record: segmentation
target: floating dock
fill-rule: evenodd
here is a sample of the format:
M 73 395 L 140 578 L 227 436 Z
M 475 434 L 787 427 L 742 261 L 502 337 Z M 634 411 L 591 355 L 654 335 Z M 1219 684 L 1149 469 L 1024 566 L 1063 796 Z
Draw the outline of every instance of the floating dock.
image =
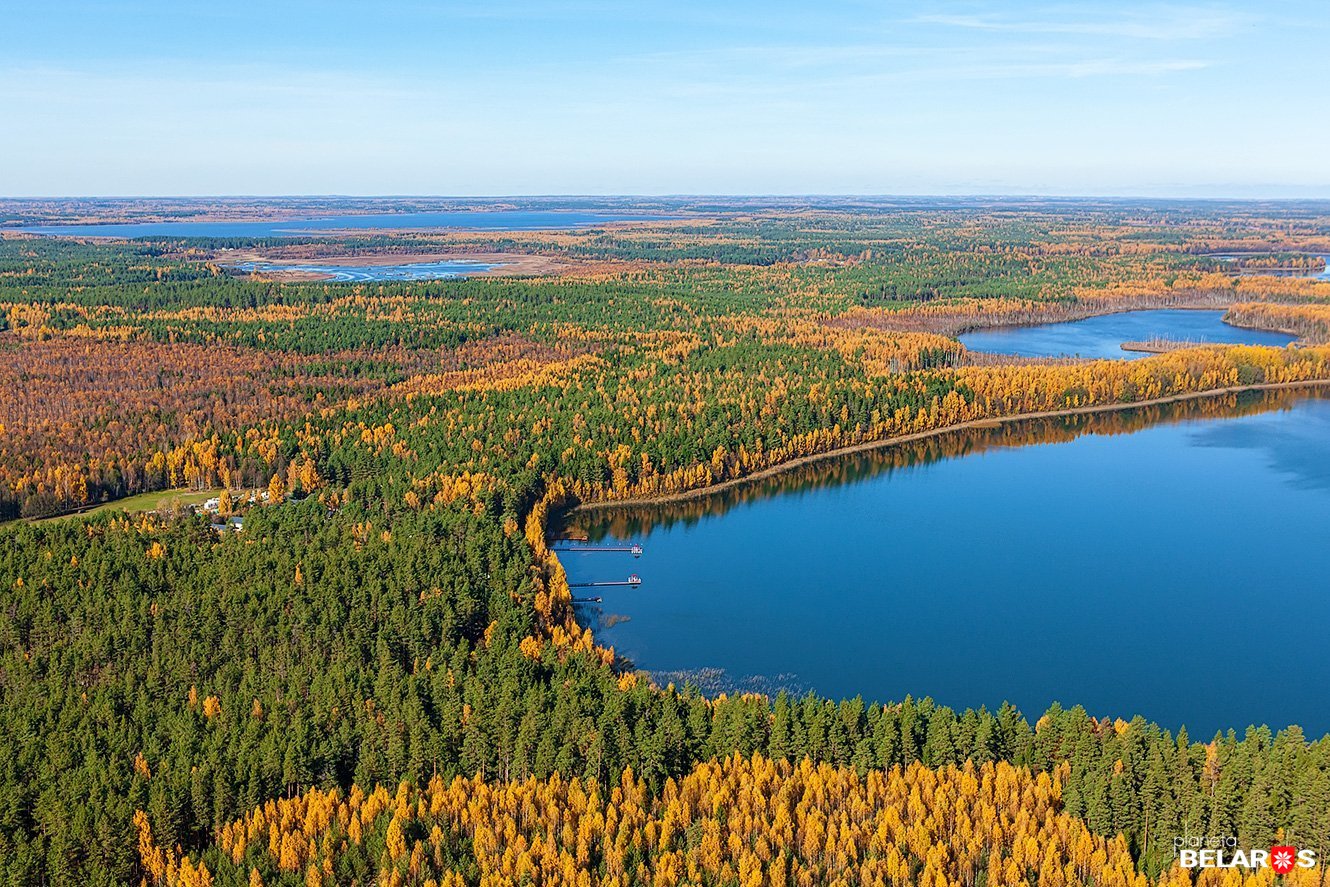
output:
M 569 588 L 608 587 L 635 587 L 641 585 L 641 578 L 636 574 L 632 574 L 624 580 L 612 580 L 569 583 Z
M 640 557 L 643 553 L 643 545 L 636 543 L 631 544 L 599 546 L 589 545 L 557 545 L 552 547 L 553 551 L 574 552 L 619 552 L 630 553 L 635 557 Z

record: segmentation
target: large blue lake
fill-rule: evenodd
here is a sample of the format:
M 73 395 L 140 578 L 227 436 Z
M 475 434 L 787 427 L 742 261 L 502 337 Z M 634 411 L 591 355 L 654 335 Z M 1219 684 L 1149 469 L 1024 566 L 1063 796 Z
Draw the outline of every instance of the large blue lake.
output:
M 1325 645 L 1330 623 L 1330 400 L 1318 395 L 1281 393 L 1221 398 L 1100 416 L 1039 420 L 847 457 L 690 503 L 573 515 L 571 526 L 595 539 L 640 540 L 645 554 L 560 553 L 573 582 L 641 574 L 640 589 L 596 589 L 605 602 L 578 605 L 579 616 L 606 643 L 661 680 L 692 681 L 711 689 L 808 690 L 885 701 L 927 695 L 956 708 L 1014 702 L 1033 720 L 1052 702 L 1084 705 L 1093 715 L 1128 718 L 1138 713 L 1173 730 L 1184 723 L 1194 736 L 1250 724 L 1299 725 L 1318 735 L 1330 730 L 1330 662 Z
M 125 237 L 167 236 L 174 237 L 271 237 L 353 232 L 358 230 L 381 229 L 557 230 L 599 225 L 614 222 L 660 220 L 666 216 L 583 211 L 532 211 L 496 210 L 371 214 L 271 221 L 181 221 L 142 223 L 51 225 L 12 229 L 29 233 L 70 236 Z
M 1089 358 L 1134 359 L 1150 356 L 1146 353 L 1124 351 L 1120 346 L 1126 342 L 1139 342 L 1161 337 L 1177 341 L 1285 346 L 1295 338 L 1281 333 L 1239 328 L 1222 322 L 1223 310 L 1164 309 L 1127 312 L 1098 316 L 1076 321 L 1028 326 L 993 328 L 962 334 L 958 339 L 970 350 L 992 352 L 1028 357 L 1075 356 Z

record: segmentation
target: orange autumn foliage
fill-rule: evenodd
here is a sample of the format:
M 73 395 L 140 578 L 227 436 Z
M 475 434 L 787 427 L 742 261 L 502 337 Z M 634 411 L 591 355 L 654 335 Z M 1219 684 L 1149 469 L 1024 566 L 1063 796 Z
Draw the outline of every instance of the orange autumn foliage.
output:
M 608 791 L 593 781 L 558 777 L 493 784 L 478 777 L 366 790 L 311 790 L 294 798 L 270 801 L 220 828 L 213 847 L 203 856 L 180 856 L 155 844 L 145 815 L 136 815 L 140 857 L 153 885 L 179 886 L 210 866 L 233 881 L 259 866 L 335 874 L 343 858 L 382 846 L 382 855 L 370 858 L 381 884 L 463 884 L 449 854 L 459 845 L 479 870 L 479 885 L 660 885 L 708 884 L 771 885 L 917 885 L 971 887 L 981 881 L 993 887 L 1036 883 L 1048 887 L 1093 883 L 1102 887 L 1146 887 L 1151 882 L 1136 870 L 1124 838 L 1101 838 L 1063 810 L 1062 785 L 1068 766 L 1038 774 L 1004 762 L 931 770 L 917 763 L 883 772 L 736 755 L 701 764 L 653 797 L 629 769 Z M 1195 875 L 1173 866 L 1156 883 L 1170 887 L 1262 887 L 1274 883 L 1268 869 L 1251 873 L 1203 869 Z M 1290 887 L 1319 885 L 1317 870 L 1296 870 L 1282 881 Z

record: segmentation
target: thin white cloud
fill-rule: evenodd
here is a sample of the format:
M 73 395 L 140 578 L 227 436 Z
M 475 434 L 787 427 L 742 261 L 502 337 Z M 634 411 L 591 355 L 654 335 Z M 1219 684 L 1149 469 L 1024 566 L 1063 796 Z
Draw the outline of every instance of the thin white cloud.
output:
M 1019 66 L 1008 66 L 1008 73 L 1012 76 L 1058 76 L 1072 78 L 1103 76 L 1158 76 L 1176 72 L 1193 71 L 1212 67 L 1210 62 L 1198 59 L 1186 59 L 1147 61 L 1135 61 L 1116 59 L 1093 59 L 1075 62 L 1025 66 L 1024 70 Z
M 1166 6 L 1125 8 L 1107 17 L 1088 18 L 1064 7 L 1051 7 L 1039 19 L 1015 18 L 1000 14 L 923 14 L 910 20 L 916 23 L 937 25 L 979 31 L 1027 34 L 1054 34 L 1126 38 L 1134 40 L 1171 41 L 1213 39 L 1232 35 L 1253 19 L 1250 15 L 1216 7 Z
M 1073 80 L 1097 78 L 1149 78 L 1202 70 L 1212 66 L 1211 62 L 1200 59 L 1135 60 L 1115 58 L 1089 58 L 1075 60 L 1048 62 L 997 62 L 978 64 L 942 64 L 910 67 L 893 71 L 854 73 L 816 78 L 804 78 L 798 84 L 772 83 L 760 76 L 720 79 L 679 79 L 664 90 L 670 96 L 682 99 L 779 102 L 786 108 L 811 108 L 829 94 L 853 92 L 862 95 L 871 95 L 890 88 L 923 84 L 986 82 L 1002 80 Z
M 953 48 L 896 47 L 892 46 L 760 47 L 752 46 L 705 50 L 646 54 L 617 60 L 622 64 L 669 65 L 711 73 L 726 72 L 726 80 L 742 81 L 737 72 L 752 71 L 755 79 L 767 68 L 789 70 L 808 68 L 822 68 L 881 78 L 940 77 L 944 79 L 997 76 L 1037 76 L 1150 75 L 1212 67 L 1212 61 L 1194 58 L 1133 59 L 1110 57 L 1083 57 L 1083 53 L 1070 47 L 1021 45 L 999 53 L 978 54 L 972 51 Z M 1047 62 L 1031 62 L 1030 58 L 1047 58 Z M 789 83 L 780 83 L 780 89 L 789 89 Z M 893 68 L 882 67 L 892 62 L 899 63 Z M 804 79 L 805 83 L 826 82 Z
M 403 80 L 350 75 L 339 71 L 315 71 L 264 65 L 219 65 L 204 67 L 158 60 L 142 64 L 131 70 L 103 65 L 76 68 L 45 65 L 17 65 L 0 68 L 0 99 L 93 106 L 108 102 L 121 105 L 180 109 L 162 98 L 188 103 L 189 108 L 237 105 L 253 108 L 256 114 L 269 109 L 307 108 L 336 105 L 373 108 L 384 103 L 402 103 L 417 100 L 424 90 Z
M 736 63 L 747 65 L 762 63 L 788 68 L 823 67 L 934 55 L 940 52 L 939 48 L 882 44 L 850 44 L 802 45 L 772 44 L 768 45 L 739 45 L 697 49 L 664 50 L 620 57 L 615 62 L 672 63 L 708 65 L 721 64 L 732 66 Z

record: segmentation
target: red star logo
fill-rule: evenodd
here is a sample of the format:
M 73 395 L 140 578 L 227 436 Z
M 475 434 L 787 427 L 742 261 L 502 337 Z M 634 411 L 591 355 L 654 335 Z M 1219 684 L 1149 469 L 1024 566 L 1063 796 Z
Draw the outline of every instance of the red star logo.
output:
M 1291 846 L 1277 845 L 1270 848 L 1270 866 L 1277 873 L 1282 875 L 1291 872 L 1296 864 L 1298 848 Z

